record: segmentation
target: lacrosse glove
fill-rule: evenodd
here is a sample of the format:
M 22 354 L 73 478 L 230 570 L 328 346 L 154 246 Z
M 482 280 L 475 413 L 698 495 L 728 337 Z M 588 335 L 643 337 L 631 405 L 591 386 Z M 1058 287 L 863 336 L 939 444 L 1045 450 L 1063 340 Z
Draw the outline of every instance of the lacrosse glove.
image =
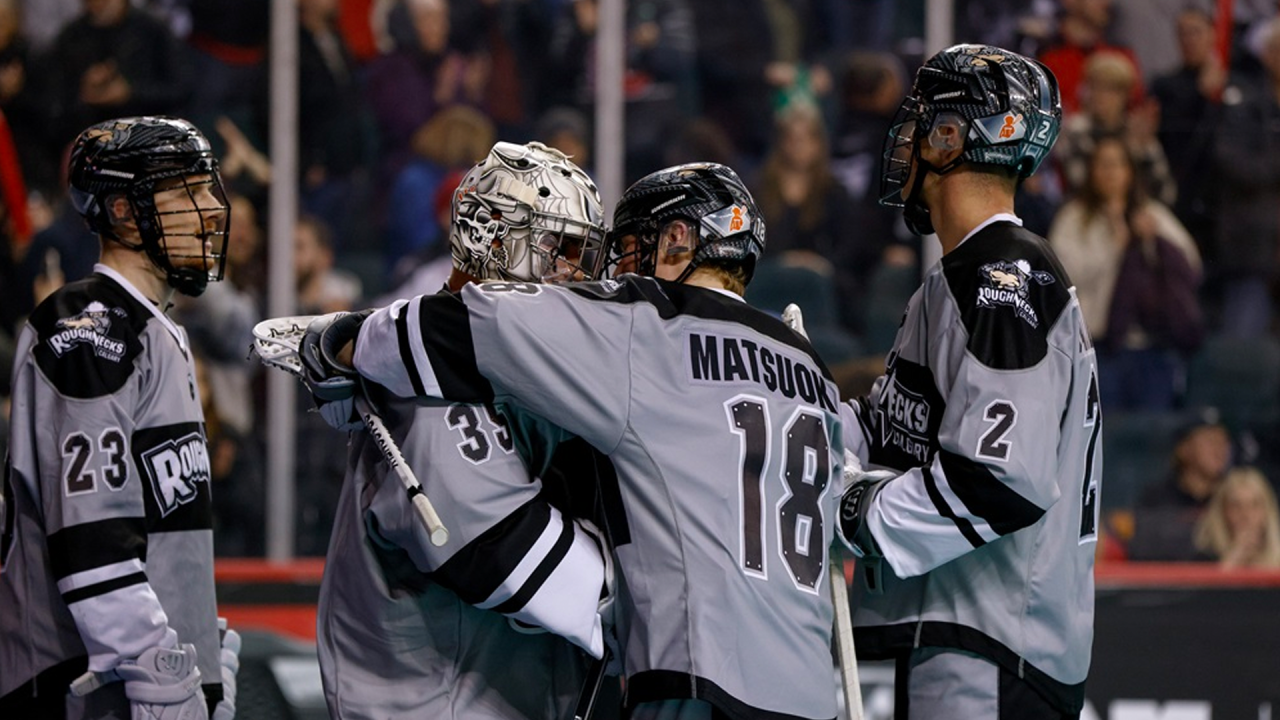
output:
M 843 474 L 846 488 L 840 500 L 839 525 L 841 538 L 860 560 L 858 564 L 862 569 L 867 588 L 874 593 L 882 591 L 881 572 L 882 553 L 866 521 L 873 500 L 888 481 L 898 474 L 889 470 L 865 471 L 856 455 L 845 450 Z
M 208 713 L 204 694 L 200 691 L 201 677 L 197 664 L 195 647 L 191 644 L 183 644 L 174 649 L 152 647 L 133 660 L 125 660 L 114 671 L 125 683 L 125 694 L 131 704 L 131 720 L 207 720 Z
M 304 369 L 304 382 L 311 392 L 317 409 L 325 422 L 336 429 L 349 431 L 361 428 L 362 423 L 355 409 L 355 396 L 359 389 L 359 376 L 355 369 L 337 360 L 338 351 L 357 338 L 361 324 L 374 311 L 371 309 L 353 313 L 341 312 L 319 316 L 308 325 L 299 348 L 299 356 Z

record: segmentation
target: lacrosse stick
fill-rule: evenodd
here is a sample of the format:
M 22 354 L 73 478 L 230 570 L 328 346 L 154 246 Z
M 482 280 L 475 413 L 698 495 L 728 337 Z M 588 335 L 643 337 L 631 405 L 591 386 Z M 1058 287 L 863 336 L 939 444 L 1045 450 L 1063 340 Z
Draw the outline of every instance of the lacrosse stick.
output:
M 389 465 L 403 484 L 420 520 L 426 529 L 433 545 L 442 546 L 448 541 L 448 532 L 412 470 L 382 420 L 374 411 L 367 399 L 360 393 L 355 396 L 355 409 Z M 295 316 L 267 319 L 253 327 L 253 351 L 265 365 L 282 370 L 300 379 L 304 379 L 304 371 L 298 351 L 308 325 L 317 316 Z
M 841 554 L 837 548 L 831 552 L 829 567 L 829 577 L 830 593 L 834 608 L 834 618 L 833 629 L 836 639 L 837 658 L 839 662 L 843 695 L 849 720 L 863 720 L 863 710 L 860 683 L 858 675 L 848 592 Z M 794 303 L 786 305 L 782 313 L 782 320 L 795 332 L 808 339 L 800 308 Z

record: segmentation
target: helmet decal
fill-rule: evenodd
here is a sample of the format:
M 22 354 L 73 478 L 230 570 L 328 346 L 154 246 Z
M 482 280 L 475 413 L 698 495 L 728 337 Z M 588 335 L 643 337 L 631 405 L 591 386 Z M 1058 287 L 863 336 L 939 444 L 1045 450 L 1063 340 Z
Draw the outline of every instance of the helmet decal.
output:
M 469 171 L 454 194 L 450 240 L 454 267 L 480 280 L 510 280 L 530 282 L 590 278 L 603 236 L 603 212 L 597 189 L 588 176 L 559 151 L 536 142 L 525 145 L 498 142 L 486 158 Z
M 912 187 L 905 187 L 913 166 L 919 164 L 924 171 L 944 173 L 963 163 L 1010 167 L 1020 179 L 1033 175 L 1051 151 L 1060 130 L 1062 111 L 1057 81 L 1049 70 L 1036 60 L 993 46 L 957 45 L 935 54 L 918 70 L 913 88 L 903 102 L 886 138 L 881 178 L 881 204 L 905 208 L 909 226 L 925 235 L 933 229 L 918 195 L 925 172 L 918 173 Z M 942 119 L 963 124 L 961 155 L 944 167 L 932 168 L 919 159 L 919 141 L 928 138 Z

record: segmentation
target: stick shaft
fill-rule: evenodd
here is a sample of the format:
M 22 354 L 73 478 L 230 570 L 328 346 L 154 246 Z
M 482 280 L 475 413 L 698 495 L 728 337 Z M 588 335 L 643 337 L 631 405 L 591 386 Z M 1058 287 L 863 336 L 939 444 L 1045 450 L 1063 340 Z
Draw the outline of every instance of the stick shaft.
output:
M 412 470 L 382 420 L 373 410 L 367 400 L 361 395 L 356 395 L 356 407 L 364 423 L 389 465 L 404 485 L 419 516 L 428 532 L 432 544 L 439 547 L 448 541 L 448 532 Z
M 834 630 L 844 698 L 849 720 L 863 720 L 863 711 L 860 683 L 858 675 L 848 592 L 844 570 L 844 564 L 840 553 L 834 551 L 831 555 L 829 582 L 834 609 Z

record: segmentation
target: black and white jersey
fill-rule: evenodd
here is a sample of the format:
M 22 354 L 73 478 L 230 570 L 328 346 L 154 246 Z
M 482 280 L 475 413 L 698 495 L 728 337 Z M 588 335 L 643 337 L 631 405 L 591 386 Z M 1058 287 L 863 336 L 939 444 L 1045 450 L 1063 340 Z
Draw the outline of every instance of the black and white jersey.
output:
M 327 557 L 319 604 L 318 651 L 326 697 L 332 717 L 348 719 L 400 717 L 482 720 L 534 717 L 561 718 L 569 716 L 583 682 L 586 656 L 565 637 L 598 657 L 603 651 L 602 621 L 597 612 L 604 576 L 602 549 L 592 535 L 549 503 L 541 481 L 530 472 L 504 417 L 491 406 L 463 404 L 424 406 L 400 399 L 379 402 L 382 418 L 451 533 L 444 547 L 432 546 L 399 478 L 390 470 L 370 433 L 355 432 Z M 504 615 L 554 631 L 516 631 Z
M 627 704 L 682 698 L 701 698 L 739 718 L 834 718 L 836 693 L 830 648 L 832 621 L 827 568 L 842 447 L 835 385 L 809 345 L 777 319 L 749 306 L 732 294 L 634 276 L 614 280 L 565 287 L 496 282 L 464 288 L 460 295 L 425 297 L 399 302 L 372 315 L 362 327 L 354 361 L 362 374 L 403 396 L 440 396 L 463 402 L 502 402 L 539 415 L 582 438 L 609 457 L 617 473 L 626 530 L 610 525 L 625 591 L 619 596 Z
M 1012 216 L 1000 215 L 979 228 L 934 267 L 911 299 L 886 367 L 867 400 L 844 408 L 859 419 L 844 423 L 849 446 L 863 446 L 863 460 L 905 473 L 889 481 L 873 502 L 867 522 L 889 566 L 881 595 L 868 593 L 860 582 L 855 617 L 858 652 L 865 657 L 886 657 L 916 647 L 944 647 L 976 652 L 1019 674 L 1065 712 L 1080 711 L 1091 651 L 1094 595 L 1093 571 L 1102 460 L 1101 425 L 1095 357 L 1070 280 L 1044 240 L 1018 226 Z
M 90 277 L 59 289 L 36 309 L 20 335 L 13 379 L 10 454 L 5 473 L 6 510 L 0 556 L 0 705 L 37 692 L 67 694 L 67 681 L 87 669 L 104 672 L 152 647 L 194 643 L 207 697 L 215 701 L 222 696 L 214 586 L 210 474 L 202 410 L 185 334 L 123 277 L 101 264 Z M 123 693 L 122 686 L 114 683 L 96 692 Z

